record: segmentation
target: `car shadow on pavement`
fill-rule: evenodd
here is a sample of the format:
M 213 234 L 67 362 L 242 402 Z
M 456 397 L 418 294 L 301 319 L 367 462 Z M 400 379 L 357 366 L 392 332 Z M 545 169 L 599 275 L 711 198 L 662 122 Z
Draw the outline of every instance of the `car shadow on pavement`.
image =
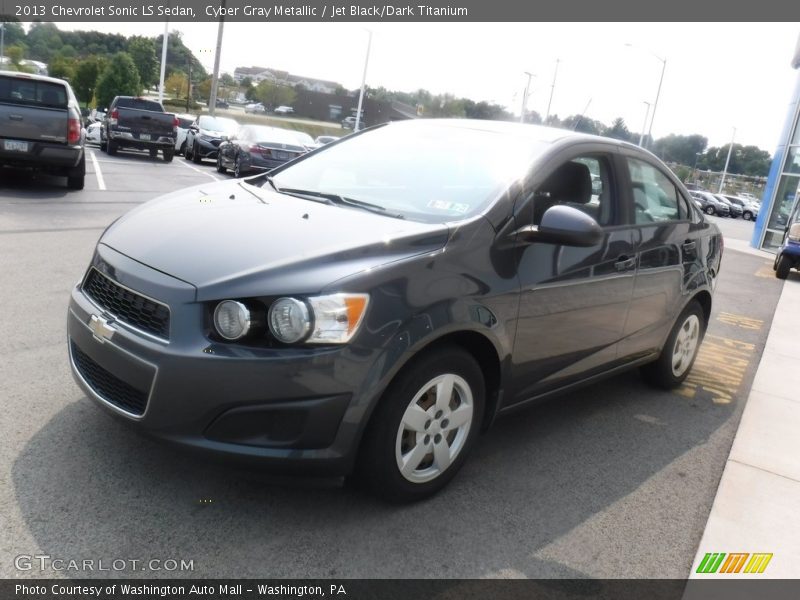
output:
M 684 560 L 688 569 L 712 501 L 683 496 L 688 481 L 722 471 L 719 465 L 696 471 L 674 466 L 695 449 L 702 467 L 701 447 L 734 413 L 733 407 L 648 389 L 635 371 L 500 419 L 481 439 L 460 475 L 438 496 L 413 506 L 386 505 L 356 490 L 307 481 L 279 484 L 254 472 L 215 465 L 142 437 L 82 397 L 62 409 L 32 437 L 13 463 L 12 480 L 19 510 L 37 548 L 13 548 L 16 554 L 41 552 L 67 560 L 194 560 L 194 571 L 134 571 L 62 571 L 68 577 L 472 577 L 586 577 L 619 569 L 616 577 L 653 576 L 636 570 L 628 555 L 658 552 L 658 528 L 647 521 L 666 521 L 668 527 L 699 527 Z M 590 542 L 569 536 L 618 504 L 622 506 L 621 524 L 604 533 L 605 521 L 593 526 L 599 537 Z M 653 488 L 628 516 L 627 496 Z M 686 574 L 664 567 L 658 577 L 682 577 Z M 620 563 L 591 567 L 606 554 Z M 617 537 L 627 527 L 622 548 Z M 569 558 L 572 551 L 589 558 Z
M 0 198 L 8 198 L 26 201 L 30 199 L 37 200 L 63 198 L 75 193 L 66 187 L 66 178 L 39 172 L 33 172 L 25 170 L 8 168 L 0 168 Z

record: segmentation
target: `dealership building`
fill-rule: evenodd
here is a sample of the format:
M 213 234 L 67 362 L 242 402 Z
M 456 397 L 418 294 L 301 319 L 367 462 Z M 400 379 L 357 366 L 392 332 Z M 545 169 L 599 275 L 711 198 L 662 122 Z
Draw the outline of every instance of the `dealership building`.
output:
M 800 71 L 798 71 L 797 81 L 791 99 L 782 131 L 770 170 L 761 206 L 751 242 L 752 247 L 774 252 L 782 244 L 788 220 L 800 198 Z M 794 69 L 800 69 L 800 38 L 791 64 Z

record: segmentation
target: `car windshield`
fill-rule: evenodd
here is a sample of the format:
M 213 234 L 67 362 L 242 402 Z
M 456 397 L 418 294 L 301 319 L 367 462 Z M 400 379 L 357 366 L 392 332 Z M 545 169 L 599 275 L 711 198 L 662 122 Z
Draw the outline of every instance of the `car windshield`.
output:
M 199 120 L 199 127 L 204 130 L 228 133 L 234 133 L 238 128 L 238 124 L 233 119 L 212 117 L 210 116 L 202 116 Z
M 272 180 L 276 188 L 299 189 L 337 196 L 377 205 L 390 213 L 425 222 L 457 221 L 479 213 L 514 181 L 524 176 L 533 159 L 544 151 L 549 144 L 513 130 L 507 132 L 473 126 L 454 126 L 446 122 L 438 123 L 407 122 L 402 124 L 384 126 L 325 149 L 278 172 Z

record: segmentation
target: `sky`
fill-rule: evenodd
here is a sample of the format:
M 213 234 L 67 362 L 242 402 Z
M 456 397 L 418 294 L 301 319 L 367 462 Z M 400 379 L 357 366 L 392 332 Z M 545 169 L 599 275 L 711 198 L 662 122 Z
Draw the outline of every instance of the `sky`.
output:
M 646 112 L 654 106 L 664 59 L 666 65 L 652 130 L 655 139 L 671 133 L 705 135 L 713 147 L 729 143 L 735 131 L 735 141 L 774 153 L 793 89 L 800 77 L 790 64 L 800 32 L 800 23 L 273 23 L 230 23 L 225 23 L 221 59 L 221 72 L 232 72 L 238 66 L 264 66 L 300 75 L 335 81 L 352 90 L 360 87 L 369 34 L 372 38 L 366 82 L 368 86 L 404 91 L 420 89 L 498 103 L 519 115 L 528 72 L 532 75 L 527 107 L 544 115 L 553 90 L 551 113 L 564 117 L 585 112 L 586 116 L 609 124 L 617 117 L 623 118 L 631 131 L 641 132 Z M 217 23 L 171 22 L 168 28 L 182 32 L 183 41 L 209 70 L 213 68 Z M 153 36 L 163 33 L 165 23 L 56 23 L 60 29 L 94 29 L 99 31 Z M 557 59 L 559 66 L 554 88 L 553 81 Z

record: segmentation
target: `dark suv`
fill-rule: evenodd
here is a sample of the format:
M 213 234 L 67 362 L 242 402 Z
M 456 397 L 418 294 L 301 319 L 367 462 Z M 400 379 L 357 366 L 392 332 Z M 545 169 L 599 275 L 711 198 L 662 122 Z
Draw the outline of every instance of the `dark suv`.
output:
M 637 366 L 651 383 L 668 389 L 679 385 L 690 371 L 708 322 L 723 247 L 720 231 L 695 208 L 681 182 L 653 155 L 632 144 L 550 128 L 486 121 L 418 120 L 375 127 L 304 155 L 262 175 L 179 191 L 134 209 L 106 229 L 82 281 L 73 289 L 68 318 L 69 349 L 74 375 L 86 393 L 105 409 L 143 431 L 187 447 L 254 462 L 271 469 L 356 476 L 391 500 L 415 500 L 434 493 L 456 474 L 479 435 L 499 415 Z
M 80 108 L 69 84 L 64 80 L 18 72 L 0 71 L 0 167 L 7 166 L 40 170 L 67 177 L 67 187 L 77 190 L 83 189 L 85 176 L 84 131 L 82 127 Z

